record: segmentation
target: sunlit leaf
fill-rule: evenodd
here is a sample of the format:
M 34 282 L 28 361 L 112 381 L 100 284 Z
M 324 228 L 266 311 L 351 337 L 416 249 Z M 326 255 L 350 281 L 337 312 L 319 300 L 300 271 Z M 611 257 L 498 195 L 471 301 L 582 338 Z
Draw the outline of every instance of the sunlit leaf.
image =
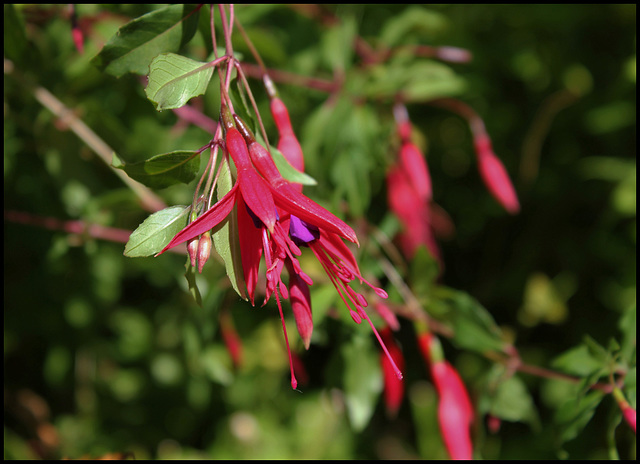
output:
M 187 225 L 188 214 L 191 208 L 187 206 L 173 206 L 152 214 L 132 233 L 125 247 L 124 255 L 128 257 L 146 257 L 151 256 L 161 251 L 177 233 Z
M 144 75 L 149 73 L 149 65 L 155 56 L 167 52 L 176 52 L 193 37 L 197 28 L 199 6 L 195 5 L 175 4 L 157 10 L 135 19 L 121 27 L 116 35 L 112 37 L 97 56 L 91 61 L 102 70 L 114 76 L 119 77 L 129 72 Z
M 154 104 L 158 111 L 178 108 L 186 104 L 189 99 L 205 93 L 213 72 L 213 68 L 205 63 L 199 62 L 180 55 L 165 53 L 154 58 L 149 67 L 148 86 L 144 89 L 147 96 Z

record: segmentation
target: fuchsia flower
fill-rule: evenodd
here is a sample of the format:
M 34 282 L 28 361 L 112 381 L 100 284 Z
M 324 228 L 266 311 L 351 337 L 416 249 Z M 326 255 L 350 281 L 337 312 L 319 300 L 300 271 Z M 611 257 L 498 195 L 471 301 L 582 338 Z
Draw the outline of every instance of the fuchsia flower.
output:
M 240 119 L 236 117 L 237 129 L 228 109 L 224 106 L 221 111 L 222 122 L 226 131 L 225 140 L 227 150 L 236 167 L 238 179 L 231 189 L 211 208 L 177 234 L 159 254 L 181 243 L 192 239 L 212 229 L 227 217 L 237 204 L 239 239 L 243 269 L 249 297 L 253 305 L 258 278 L 260 260 L 264 254 L 267 278 L 265 293 L 265 304 L 275 294 L 289 356 L 292 388 L 297 387 L 279 294 L 286 299 L 290 295 L 280 276 L 285 263 L 289 268 L 297 325 L 304 342 L 308 346 L 312 325 L 309 308 L 303 307 L 310 300 L 301 286 L 295 286 L 301 281 L 309 285 L 313 283 L 307 274 L 303 272 L 296 257 L 301 255 L 300 245 L 310 247 L 324 268 L 357 323 L 362 317 L 368 321 L 386 353 L 386 348 L 364 310 L 367 305 L 366 299 L 350 287 L 349 283 L 356 278 L 366 283 L 381 297 L 386 298 L 384 290 L 372 286 L 362 278 L 353 255 L 342 239 L 358 243 L 355 232 L 344 222 L 302 194 L 294 185 L 282 178 L 269 153 L 256 140 Z M 396 368 L 396 375 L 401 378 L 401 372 Z
M 636 433 L 636 410 L 627 405 L 628 406 L 622 409 L 623 416 L 631 428 L 633 429 L 634 433 Z
M 453 366 L 441 357 L 441 352 L 438 340 L 429 333 L 419 334 L 418 341 L 423 356 L 429 365 L 432 378 L 439 397 L 438 410 L 438 418 L 443 439 L 446 447 L 452 459 L 472 459 L 473 448 L 470 433 L 470 428 L 474 417 L 473 408 L 466 389 L 459 375 Z
M 401 405 L 404 395 L 404 384 L 397 376 L 395 372 L 394 367 L 390 362 L 389 358 L 384 353 L 380 353 L 380 360 L 383 372 L 384 386 L 384 398 L 387 414 L 392 417 L 395 417 Z M 390 327 L 385 327 L 380 334 L 397 366 L 402 370 L 404 369 L 404 359 L 400 348 L 395 341 Z
M 520 209 L 519 202 L 515 190 L 508 174 L 503 164 L 498 157 L 494 154 L 489 136 L 483 131 L 474 135 L 474 144 L 478 161 L 478 169 L 485 184 L 496 200 L 504 207 L 506 211 L 512 214 L 518 213 Z
M 624 396 L 623 392 L 617 387 L 614 387 L 613 392 L 613 396 L 619 407 L 625 420 L 636 434 L 636 410 L 631 407 Z

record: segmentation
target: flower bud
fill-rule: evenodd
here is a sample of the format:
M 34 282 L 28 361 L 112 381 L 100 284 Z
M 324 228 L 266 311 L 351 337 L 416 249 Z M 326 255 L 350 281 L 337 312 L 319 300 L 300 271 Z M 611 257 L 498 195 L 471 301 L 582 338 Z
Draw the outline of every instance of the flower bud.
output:
M 191 266 L 195 267 L 196 266 L 197 258 L 197 253 L 199 244 L 199 240 L 198 238 L 194 238 L 190 240 L 189 240 L 187 244 L 187 248 L 189 257 L 190 258 Z
M 201 273 L 205 263 L 206 263 L 210 256 L 212 247 L 212 242 L 211 235 L 209 230 L 201 235 L 198 246 L 197 251 L 198 268 L 198 272 Z
M 432 182 L 425 158 L 417 146 L 409 142 L 407 142 L 402 145 L 400 152 L 400 166 L 406 174 L 412 187 L 420 200 L 427 202 L 431 201 L 432 197 Z
M 418 346 L 425 360 L 429 365 L 432 378 L 439 397 L 438 412 L 438 419 L 444 443 L 452 459 L 472 459 L 472 443 L 470 435 L 470 427 L 473 421 L 474 413 L 467 391 L 459 375 L 453 366 L 444 359 L 440 343 L 437 338 L 427 332 L 418 335 Z
M 489 191 L 500 204 L 504 207 L 506 211 L 512 214 L 516 214 L 520 208 L 519 202 L 513 185 L 503 164 L 497 156 L 493 152 L 490 139 L 484 132 L 479 135 L 475 136 L 474 141 L 478 162 L 478 168 L 482 178 Z
M 384 398 L 387 415 L 391 417 L 395 417 L 401 405 L 404 395 L 404 382 L 398 378 L 396 370 L 385 353 L 381 351 L 380 358 L 383 373 L 384 385 Z M 404 360 L 401 349 L 394 340 L 390 327 L 385 327 L 380 334 L 388 350 L 389 354 L 395 362 L 398 369 L 404 370 Z

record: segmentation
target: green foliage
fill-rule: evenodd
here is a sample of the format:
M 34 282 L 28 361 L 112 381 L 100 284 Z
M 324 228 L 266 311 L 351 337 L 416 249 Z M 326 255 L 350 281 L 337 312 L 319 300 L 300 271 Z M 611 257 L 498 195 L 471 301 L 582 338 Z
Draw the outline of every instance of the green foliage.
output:
M 157 110 L 180 108 L 191 98 L 204 94 L 211 78 L 213 73 L 213 68 L 205 63 L 198 62 L 182 56 L 169 53 L 159 55 L 153 59 L 149 67 L 148 78 L 148 84 L 145 90 L 146 95 L 155 105 Z
M 212 232 L 215 252 L 199 275 L 185 257 L 169 253 L 154 257 L 191 218 L 193 199 L 195 183 L 209 168 L 199 159 L 213 135 L 170 111 L 186 105 L 217 121 L 221 96 L 213 75 L 210 8 L 191 5 L 74 5 L 84 38 L 84 54 L 73 48 L 69 5 L 4 5 L 5 101 L 4 175 L 5 209 L 5 459 L 59 458 L 131 453 L 137 459 L 447 459 L 437 420 L 437 395 L 417 346 L 413 323 L 428 321 L 443 340 L 443 355 L 459 371 L 475 405 L 474 455 L 485 459 L 635 458 L 635 438 L 609 393 L 613 378 L 632 408 L 636 407 L 636 300 L 635 5 L 448 5 L 428 7 L 413 5 L 237 5 L 235 13 L 275 80 L 305 154 L 306 173 L 297 172 L 277 149 L 269 147 L 284 178 L 306 185 L 304 193 L 347 221 L 357 232 L 361 246 L 354 251 L 364 278 L 384 287 L 401 324 L 395 335 L 405 355 L 405 400 L 396 418 L 385 417 L 380 350 L 366 321 L 357 326 L 310 248 L 301 246 L 300 265 L 312 279 L 313 337 L 307 352 L 296 332 L 288 300 L 283 305 L 300 391 L 291 391 L 281 324 L 273 301 L 254 309 L 247 300 L 234 210 Z M 424 247 L 411 258 L 402 258 L 391 238 L 403 227 L 387 206 L 385 177 L 399 150 L 392 109 L 398 98 L 406 104 L 413 124 L 412 140 L 424 150 L 433 181 L 434 201 L 456 230 L 440 240 L 445 272 Z M 478 112 L 518 191 L 523 211 L 508 218 L 486 191 L 477 174 L 467 120 L 432 104 L 432 100 L 457 97 Z M 270 141 L 278 140 L 259 73 L 245 73 Z M 243 80 L 236 75 L 229 92 L 235 108 L 263 141 Z M 470 63 L 453 63 L 415 52 L 423 47 L 460 46 L 474 54 Z M 221 152 L 214 202 L 233 187 L 235 173 Z M 239 364 L 225 344 L 221 313 L 229 315 L 242 344 Z M 236 56 L 248 67 L 253 55 L 235 26 L 232 39 Z M 367 312 L 378 329 L 385 324 L 373 308 L 377 297 L 369 291 Z M 219 54 L 225 54 L 218 10 L 213 9 Z M 168 207 L 145 212 L 151 193 Z M 500 430 L 492 433 L 485 420 L 488 414 L 501 422 Z M 45 88 L 67 108 L 47 106 Z M 94 137 L 76 128 L 77 120 L 94 130 Z M 112 156 L 94 156 L 101 142 Z M 123 184 L 122 172 L 137 183 Z M 197 197 L 197 212 L 206 199 Z

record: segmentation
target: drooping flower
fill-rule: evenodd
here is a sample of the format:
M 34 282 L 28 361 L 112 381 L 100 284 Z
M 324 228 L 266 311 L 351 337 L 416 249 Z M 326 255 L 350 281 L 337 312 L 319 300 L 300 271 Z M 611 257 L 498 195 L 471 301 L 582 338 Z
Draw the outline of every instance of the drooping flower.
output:
M 438 419 L 444 443 L 452 459 L 472 459 L 473 451 L 470 429 L 474 416 L 473 408 L 465 386 L 456 370 L 450 363 L 443 359 L 440 345 L 438 340 L 427 331 L 418 335 L 418 345 L 425 360 L 428 364 L 439 399 L 438 406 Z
M 397 160 L 387 173 L 387 196 L 390 209 L 399 219 L 403 227 L 398 237 L 402 252 L 410 258 L 414 256 L 419 246 L 425 246 L 438 261 L 442 270 L 443 266 L 441 254 L 433 233 L 431 208 L 433 195 L 431 178 L 426 160 L 418 147 L 411 142 L 411 125 L 405 105 L 397 104 L 394 108 L 397 130 L 401 140 L 401 144 Z
M 491 141 L 488 135 L 484 131 L 474 134 L 474 142 L 478 163 L 478 168 L 484 183 L 490 192 L 499 203 L 504 207 L 506 211 L 512 214 L 516 214 L 520 209 L 520 205 L 514 188 L 510 178 L 503 164 L 493 151 Z
M 349 283 L 357 277 L 361 282 L 365 282 L 349 249 L 341 240 L 346 239 L 357 243 L 356 234 L 347 224 L 305 196 L 289 182 L 282 178 L 267 150 L 257 143 L 238 118 L 237 129 L 229 111 L 223 105 L 221 117 L 225 130 L 225 142 L 226 148 L 236 167 L 237 177 L 235 184 L 216 204 L 178 233 L 159 254 L 185 241 L 190 240 L 215 227 L 227 217 L 237 204 L 240 251 L 248 294 L 253 304 L 260 260 L 264 257 L 267 270 L 266 274 L 265 304 L 274 294 L 280 314 L 290 365 L 292 388 L 297 386 L 280 297 L 288 298 L 289 293 L 280 275 L 286 262 L 291 266 L 290 278 L 299 278 L 310 286 L 313 282 L 302 270 L 296 256 L 302 254 L 298 246 L 303 244 L 312 248 L 356 321 L 366 318 L 388 356 L 387 350 L 378 333 L 363 308 L 367 305 L 366 299 L 349 287 Z M 299 312 L 295 319 L 301 322 L 301 336 L 308 347 L 308 326 L 310 313 Z M 386 292 L 369 284 L 379 296 L 386 298 Z M 300 291 L 300 296 L 308 301 L 307 297 Z M 397 375 L 401 378 L 401 372 L 396 368 Z
M 385 353 L 390 359 L 397 377 L 402 378 L 401 371 L 396 366 L 378 332 L 364 309 L 368 304 L 365 297 L 351 288 L 350 283 L 357 278 L 362 283 L 366 283 L 380 298 L 387 298 L 387 294 L 383 289 L 373 286 L 363 278 L 351 251 L 341 239 L 349 238 L 348 234 L 353 233 L 352 242 L 359 243 L 352 229 L 330 213 L 300 193 L 286 180 L 282 177 L 267 150 L 258 143 L 250 131 L 237 116 L 235 116 L 238 127 L 247 141 L 251 160 L 257 169 L 274 189 L 290 201 L 286 206 L 290 214 L 290 235 L 296 245 L 310 247 L 349 310 L 353 320 L 358 324 L 363 319 L 367 320 Z M 299 208 L 308 209 L 325 218 L 322 222 L 308 220 L 306 216 L 298 214 Z
M 380 353 L 380 360 L 383 372 L 384 388 L 384 397 L 385 405 L 388 416 L 395 417 L 401 405 L 404 395 L 404 383 L 398 378 L 388 357 L 384 353 Z M 379 332 L 398 368 L 404 370 L 404 358 L 401 349 L 395 341 L 390 327 L 386 327 Z

